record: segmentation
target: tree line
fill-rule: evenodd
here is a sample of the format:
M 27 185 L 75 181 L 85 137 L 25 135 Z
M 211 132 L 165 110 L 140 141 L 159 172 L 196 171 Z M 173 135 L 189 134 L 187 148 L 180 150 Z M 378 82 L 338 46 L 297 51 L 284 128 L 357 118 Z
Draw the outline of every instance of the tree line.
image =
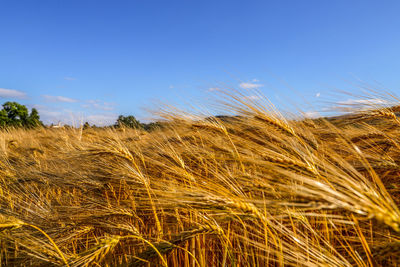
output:
M 43 127 L 45 126 L 41 120 L 37 109 L 32 108 L 30 112 L 26 106 L 15 102 L 7 102 L 2 105 L 2 109 L 0 111 L 0 128 L 11 127 L 17 127 L 28 128 Z M 128 128 L 141 129 L 147 131 L 151 131 L 162 126 L 159 122 L 142 123 L 135 118 L 135 117 L 131 115 L 127 116 L 120 115 L 115 124 L 111 126 L 118 128 L 124 127 Z M 83 126 L 84 129 L 91 127 L 97 127 L 94 125 L 90 125 L 87 121 Z
M 40 120 L 40 117 L 37 109 L 33 108 L 30 113 L 27 107 L 16 102 L 7 102 L 2 105 L 3 108 L 0 111 L 0 127 L 16 127 L 35 128 L 33 127 L 43 126 L 43 124 Z

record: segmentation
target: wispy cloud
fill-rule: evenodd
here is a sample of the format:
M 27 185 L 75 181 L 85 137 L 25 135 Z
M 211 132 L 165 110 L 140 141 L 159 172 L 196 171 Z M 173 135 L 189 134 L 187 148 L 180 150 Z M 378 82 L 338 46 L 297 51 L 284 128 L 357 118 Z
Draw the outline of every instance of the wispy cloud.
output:
M 25 98 L 27 96 L 26 93 L 25 93 L 21 91 L 12 89 L 0 88 L 0 97 L 5 98 Z
M 46 98 L 44 99 L 50 102 L 57 102 L 74 103 L 79 101 L 77 100 L 72 98 L 61 96 L 55 96 L 47 95 L 43 95 L 43 98 Z
M 103 102 L 99 100 L 89 100 L 84 104 L 82 104 L 82 107 L 87 108 L 97 109 L 101 110 L 108 111 L 114 110 L 115 106 L 115 103 L 107 102 Z
M 32 106 L 38 110 L 42 121 L 46 124 L 59 124 L 57 123 L 72 125 L 78 128 L 82 123 L 88 122 L 92 125 L 103 126 L 111 125 L 115 123 L 119 115 L 112 113 L 99 113 L 85 114 L 81 112 L 67 109 L 59 109 L 52 107 L 41 105 Z
M 63 113 L 62 110 L 56 110 L 53 108 L 48 107 L 43 105 L 33 105 L 33 108 L 36 108 L 38 111 L 42 121 L 46 124 L 57 123 L 60 121 L 62 121 L 62 117 L 61 119 Z
M 98 126 L 102 126 L 111 125 L 115 123 L 118 117 L 118 115 L 116 114 L 95 114 L 87 116 L 86 117 L 85 121 L 86 121 L 93 125 L 94 124 Z
M 57 120 L 57 119 L 62 113 L 61 111 L 55 110 L 51 108 L 41 105 L 34 105 L 33 107 L 37 109 L 39 113 L 39 114 L 43 120 L 48 121 L 53 120 Z
M 255 82 L 256 80 L 258 83 L 258 80 L 254 79 L 253 82 L 243 82 L 239 84 L 239 87 L 243 89 L 256 89 L 262 87 L 263 87 L 263 85 Z
M 382 105 L 389 104 L 389 102 L 385 100 L 376 98 L 374 99 L 350 99 L 343 101 L 338 102 L 338 104 L 343 105 Z
M 65 79 L 64 80 L 70 81 L 74 81 L 77 79 L 74 77 L 67 76 L 63 78 Z
M 262 98 L 260 96 L 254 95 L 249 95 L 251 96 L 246 96 L 242 97 L 242 99 L 247 100 L 254 100 L 252 101 L 256 100 L 260 100 Z
M 386 100 L 377 98 L 371 98 L 369 99 L 349 99 L 342 101 L 337 102 L 335 106 L 329 108 L 325 108 L 327 112 L 328 111 L 353 112 L 351 111 L 358 110 L 367 110 L 385 106 L 397 105 L 396 104 Z
M 316 118 L 320 117 L 320 113 L 315 111 L 308 111 L 304 113 L 304 116 L 307 118 Z

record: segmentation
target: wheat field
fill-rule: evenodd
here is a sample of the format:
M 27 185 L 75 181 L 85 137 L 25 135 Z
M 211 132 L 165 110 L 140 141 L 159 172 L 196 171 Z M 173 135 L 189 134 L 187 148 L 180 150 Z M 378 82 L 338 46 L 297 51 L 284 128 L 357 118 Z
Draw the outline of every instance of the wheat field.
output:
M 314 119 L 291 119 L 283 116 L 268 105 L 250 101 L 236 94 L 225 97 L 223 107 L 236 116 L 206 118 L 172 110 L 165 110 L 160 115 L 164 118 L 163 128 L 150 132 L 132 129 L 43 128 L 34 130 L 6 129 L 0 132 L 0 266 L 286 266 L 400 266 L 400 120 L 396 115 L 397 107 L 373 107 L 369 109 L 357 109 L 345 116 Z

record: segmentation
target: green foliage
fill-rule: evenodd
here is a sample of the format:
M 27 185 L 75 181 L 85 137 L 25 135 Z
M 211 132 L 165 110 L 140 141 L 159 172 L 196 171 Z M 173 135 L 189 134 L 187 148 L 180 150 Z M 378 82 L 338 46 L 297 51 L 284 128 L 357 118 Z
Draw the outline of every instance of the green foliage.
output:
M 141 129 L 143 128 L 143 126 L 135 117 L 131 115 L 127 116 L 120 115 L 117 120 L 116 126 L 118 127 L 122 127 L 122 126 L 130 128 Z
M 40 121 L 40 117 L 38 112 L 34 107 L 30 114 L 26 106 L 20 104 L 16 102 L 7 102 L 3 104 L 3 108 L 0 112 L 0 127 L 4 127 L 8 126 L 15 127 L 20 127 L 33 128 L 38 126 L 42 126 L 44 124 Z
M 1 110 L 0 111 L 0 127 L 4 127 L 8 124 L 10 119 L 8 117 L 7 111 L 3 109 Z
M 83 129 L 87 129 L 91 127 L 89 123 L 87 122 L 86 121 L 83 125 Z
M 141 129 L 149 132 L 154 130 L 157 129 L 162 128 L 162 124 L 159 122 L 142 123 L 135 118 L 135 117 L 131 115 L 127 116 L 120 115 L 117 120 L 116 124 L 113 126 L 118 127 L 124 127 L 137 129 Z
M 40 120 L 40 117 L 38 112 L 37 109 L 33 108 L 32 108 L 31 112 L 28 118 L 27 125 L 27 127 L 31 128 L 41 126 L 43 126 L 43 124 Z
M 142 125 L 144 129 L 145 130 L 149 132 L 154 130 L 162 128 L 164 126 L 160 123 L 162 122 L 152 122 L 145 124 L 144 122 Z

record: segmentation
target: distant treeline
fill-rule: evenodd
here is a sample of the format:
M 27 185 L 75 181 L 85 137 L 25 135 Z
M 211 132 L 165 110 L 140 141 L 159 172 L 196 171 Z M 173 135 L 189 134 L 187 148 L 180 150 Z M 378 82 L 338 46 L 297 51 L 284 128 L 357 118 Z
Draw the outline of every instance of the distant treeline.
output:
M 7 102 L 2 105 L 2 109 L 0 111 L 0 128 L 13 127 L 31 128 L 40 127 L 46 127 L 40 119 L 40 116 L 36 108 L 32 108 L 30 113 L 26 106 L 15 102 Z M 106 127 L 112 127 L 119 128 L 124 127 L 128 128 L 141 129 L 147 131 L 151 131 L 157 128 L 162 127 L 162 123 L 158 122 L 142 123 L 135 118 L 135 117 L 131 115 L 127 116 L 120 115 L 114 125 L 108 126 Z M 84 129 L 91 128 L 100 128 L 95 125 L 91 125 L 86 121 L 83 126 Z M 50 127 L 54 127 L 53 123 Z
M 118 128 L 123 128 L 121 127 L 137 129 L 148 131 L 151 131 L 155 129 L 163 127 L 163 124 L 160 122 L 158 122 L 142 123 L 133 116 L 132 115 L 126 116 L 120 115 L 117 120 L 115 124 L 110 126 L 102 127 L 101 128 L 111 127 Z M 91 125 L 87 122 L 85 122 L 83 126 L 84 129 L 91 128 L 100 128 L 95 125 Z

